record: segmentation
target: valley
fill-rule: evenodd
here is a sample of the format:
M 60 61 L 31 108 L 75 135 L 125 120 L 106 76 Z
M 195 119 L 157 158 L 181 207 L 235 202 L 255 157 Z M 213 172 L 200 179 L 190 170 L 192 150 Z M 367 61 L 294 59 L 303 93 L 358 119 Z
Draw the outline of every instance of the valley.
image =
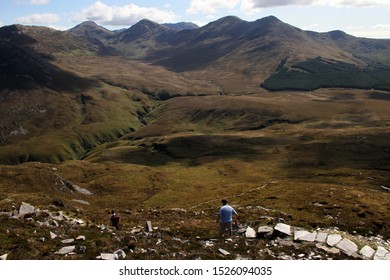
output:
M 389 249 L 390 229 L 390 158 L 389 63 L 386 58 L 390 48 L 390 41 L 351 37 L 341 32 L 315 33 L 300 30 L 271 17 L 249 23 L 234 17 L 227 17 L 200 28 L 177 30 L 145 20 L 117 35 L 90 22 L 65 32 L 36 27 L 13 26 L 0 28 L 0 95 L 0 254 L 8 254 L 10 259 L 93 259 L 101 253 L 126 247 L 129 259 L 207 259 L 224 258 L 217 249 L 226 245 L 233 254 L 226 258 L 279 259 L 282 250 L 291 256 L 318 250 L 307 244 L 281 246 L 268 253 L 269 241 L 262 239 L 254 241 L 259 251 L 248 249 L 244 236 L 235 236 L 232 242 L 219 238 L 215 217 L 223 197 L 238 209 L 241 227 L 275 226 L 279 221 L 312 231 L 329 229 L 341 231 L 346 235 L 360 236 L 357 240 L 377 238 Z M 58 225 L 39 225 L 47 215 L 34 213 L 28 217 L 16 219 L 2 213 L 13 213 L 24 201 L 38 208 L 84 221 L 82 225 L 62 222 Z M 66 256 L 55 254 L 60 244 L 48 238 L 50 230 L 63 238 L 82 234 L 87 236 L 87 252 Z M 121 217 L 122 227 L 118 233 L 109 229 L 109 212 L 115 208 Z M 146 220 L 157 227 L 152 234 L 144 230 Z M 326 258 L 347 259 L 356 257 L 340 253 Z M 211 238 L 216 246 L 210 248 L 204 245 Z M 132 250 L 128 246 L 130 237 L 136 240 Z M 90 194 L 79 192 L 74 186 L 87 190 Z M 158 246 L 163 241 L 164 250 Z

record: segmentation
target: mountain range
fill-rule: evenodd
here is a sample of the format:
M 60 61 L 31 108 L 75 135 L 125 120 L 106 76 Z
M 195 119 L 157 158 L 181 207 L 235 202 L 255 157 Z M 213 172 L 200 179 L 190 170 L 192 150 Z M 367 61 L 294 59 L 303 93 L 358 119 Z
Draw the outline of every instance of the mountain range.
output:
M 60 31 L 45 27 L 13 25 L 0 28 L 0 257 L 7 253 L 9 259 L 94 259 L 101 254 L 125 248 L 128 259 L 259 259 L 307 258 L 354 258 L 326 245 L 301 243 L 297 240 L 233 238 L 234 243 L 219 237 L 215 217 L 223 197 L 238 210 L 241 228 L 271 226 L 281 222 L 297 230 L 341 232 L 361 249 L 366 243 L 383 253 L 389 251 L 390 225 L 390 146 L 390 40 L 358 38 L 339 31 L 321 33 L 301 30 L 272 16 L 249 22 L 229 16 L 200 27 L 187 23 L 164 25 L 145 19 L 127 29 L 111 31 L 93 22 L 84 22 L 67 31 Z M 110 227 L 110 212 L 114 207 L 121 217 L 121 230 L 113 237 Z M 64 245 L 63 239 L 85 236 L 69 244 L 77 254 L 57 255 Z M 25 207 L 36 209 L 25 216 L 20 214 Z M 145 230 L 145 221 L 152 222 L 153 231 Z M 220 247 L 231 253 L 227 256 L 220 254 Z
M 11 163 L 35 160 L 52 161 L 84 157 L 91 148 L 144 126 L 147 121 L 145 117 L 159 102 L 178 96 L 209 95 L 248 95 L 261 92 L 284 91 L 311 91 L 322 88 L 344 88 L 390 90 L 390 40 L 358 38 L 339 31 L 320 33 L 302 30 L 283 22 L 272 15 L 249 23 L 235 16 L 228 16 L 200 27 L 190 23 L 161 24 L 145 19 L 124 30 L 113 32 L 93 22 L 84 22 L 67 31 L 59 31 L 44 27 L 13 25 L 0 28 L 0 88 L 2 104 L 0 110 L 2 121 L 0 142 L 5 149 L 1 149 L 2 161 Z M 36 148 L 35 142 L 42 141 L 54 142 L 53 150 Z M 25 103 L 18 103 L 14 96 L 21 96 L 25 99 Z M 51 112 L 49 118 L 37 112 Z M 120 120 L 113 124 L 113 115 Z M 18 117 L 9 112 L 20 112 Z M 16 144 L 12 149 L 8 146 Z

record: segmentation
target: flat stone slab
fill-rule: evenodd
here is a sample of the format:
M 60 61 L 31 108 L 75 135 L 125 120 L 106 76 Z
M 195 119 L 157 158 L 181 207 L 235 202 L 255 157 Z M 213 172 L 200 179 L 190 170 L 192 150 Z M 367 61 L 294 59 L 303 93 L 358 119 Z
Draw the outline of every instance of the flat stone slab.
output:
M 76 237 L 76 240 L 81 241 L 85 241 L 86 239 L 86 237 L 84 236 L 80 236 Z
M 55 254 L 65 255 L 68 254 L 72 253 L 75 249 L 77 247 L 73 246 L 66 246 L 68 247 L 64 247 L 59 250 L 60 251 L 55 252 Z
M 273 232 L 274 229 L 272 227 L 268 226 L 260 226 L 259 228 L 258 226 L 258 231 L 256 231 L 260 234 L 266 234 L 272 232 Z
M 332 247 L 333 248 L 330 248 L 324 245 L 320 244 L 316 244 L 316 246 L 317 248 L 322 250 L 328 253 L 335 254 L 339 254 L 340 252 L 340 250 L 336 248 Z
M 248 227 L 245 233 L 246 238 L 256 238 L 257 235 L 255 230 L 253 229 L 254 228 Z
M 72 201 L 85 205 L 90 205 L 90 203 L 84 200 L 73 199 Z
M 217 250 L 221 253 L 221 254 L 225 256 L 230 255 L 230 253 L 229 252 L 225 250 L 220 248 L 220 249 Z
M 372 259 L 375 254 L 376 251 L 372 248 L 369 246 L 367 245 L 365 246 L 361 249 L 359 253 L 365 258 L 368 259 Z
M 378 246 L 378 248 L 374 256 L 374 260 L 390 260 L 390 252 L 383 247 L 382 246 Z
M 74 242 L 74 241 L 73 237 L 72 239 L 66 239 L 61 241 L 61 243 L 65 244 L 69 244 Z
M 100 258 L 100 259 L 105 260 L 118 260 L 118 255 L 110 253 L 101 253 Z
M 313 242 L 314 242 L 315 239 L 317 235 L 316 233 L 312 233 L 307 231 L 295 231 L 294 234 L 294 240 L 298 241 Z
M 28 214 L 31 214 L 35 212 L 35 207 L 27 203 L 23 202 L 22 203 L 19 209 L 19 217 L 23 217 Z
M 327 240 L 327 244 L 332 247 L 333 247 L 339 243 L 342 239 L 342 236 L 338 234 L 330 234 L 332 235 L 328 235 Z
M 336 245 L 336 248 L 338 248 L 345 252 L 347 255 L 351 255 L 356 254 L 358 250 L 358 246 L 352 241 L 348 239 L 344 238 Z
M 274 230 L 280 233 L 290 236 L 292 235 L 291 226 L 288 225 L 283 223 L 278 223 L 274 228 Z
M 274 232 L 274 229 L 272 227 L 268 226 L 260 226 L 259 228 L 258 226 L 258 230 L 257 233 L 259 237 L 264 238 L 271 238 Z
M 315 242 L 325 243 L 327 239 L 328 235 L 327 233 L 323 232 L 318 232 L 316 238 L 315 237 Z

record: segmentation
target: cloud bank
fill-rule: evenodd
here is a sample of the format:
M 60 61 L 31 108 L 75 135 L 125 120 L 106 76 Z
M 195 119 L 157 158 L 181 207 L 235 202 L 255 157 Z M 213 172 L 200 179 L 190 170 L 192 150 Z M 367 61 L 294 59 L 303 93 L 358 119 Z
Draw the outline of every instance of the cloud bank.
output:
M 224 9 L 240 9 L 240 11 L 250 14 L 251 13 L 257 12 L 264 8 L 268 8 L 286 6 L 321 6 L 344 7 L 367 7 L 390 6 L 390 1 L 386 0 L 190 0 L 190 5 L 186 12 L 190 14 L 202 13 L 205 14 L 213 14 Z
M 21 24 L 51 24 L 59 22 L 61 19 L 59 15 L 50 13 L 46 13 L 44 14 L 34 14 L 21 17 L 15 19 L 15 22 Z
M 30 4 L 33 5 L 45 5 L 49 4 L 51 0 L 30 0 Z
M 166 22 L 171 22 L 175 21 L 177 17 L 176 14 L 171 11 L 158 9 L 153 7 L 141 7 L 134 4 L 130 4 L 123 6 L 109 6 L 99 0 L 93 4 L 77 13 L 74 17 L 74 20 L 77 22 L 88 20 L 96 22 L 100 24 L 114 26 L 127 26 L 132 25 L 145 18 L 154 21 L 161 23 Z

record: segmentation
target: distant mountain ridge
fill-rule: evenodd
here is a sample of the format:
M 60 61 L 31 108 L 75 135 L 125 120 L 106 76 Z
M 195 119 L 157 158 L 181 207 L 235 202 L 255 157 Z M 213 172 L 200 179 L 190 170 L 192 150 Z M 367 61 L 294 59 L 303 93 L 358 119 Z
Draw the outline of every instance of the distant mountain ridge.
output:
M 38 27 L 24 28 L 24 33 L 34 40 L 33 46 L 38 44 L 44 47 L 46 55 L 52 55 L 59 47 L 54 36 L 57 35 L 62 41 L 61 49 L 77 49 L 82 52 L 91 52 L 97 55 L 118 55 L 162 66 L 172 71 L 178 72 L 195 71 L 207 69 L 220 69 L 220 71 L 236 73 L 257 79 L 259 85 L 269 90 L 311 90 L 323 87 L 340 87 L 390 89 L 390 40 L 359 38 L 349 35 L 342 31 L 321 32 L 305 31 L 283 22 L 273 16 L 265 17 L 252 22 L 245 21 L 235 16 L 227 16 L 201 27 L 191 23 L 161 24 L 145 19 L 120 32 L 111 31 L 90 21 L 84 22 L 65 32 L 53 31 L 38 32 Z M 0 31 L 0 36 L 7 38 L 4 26 Z M 360 78 L 354 80 L 357 73 Z

